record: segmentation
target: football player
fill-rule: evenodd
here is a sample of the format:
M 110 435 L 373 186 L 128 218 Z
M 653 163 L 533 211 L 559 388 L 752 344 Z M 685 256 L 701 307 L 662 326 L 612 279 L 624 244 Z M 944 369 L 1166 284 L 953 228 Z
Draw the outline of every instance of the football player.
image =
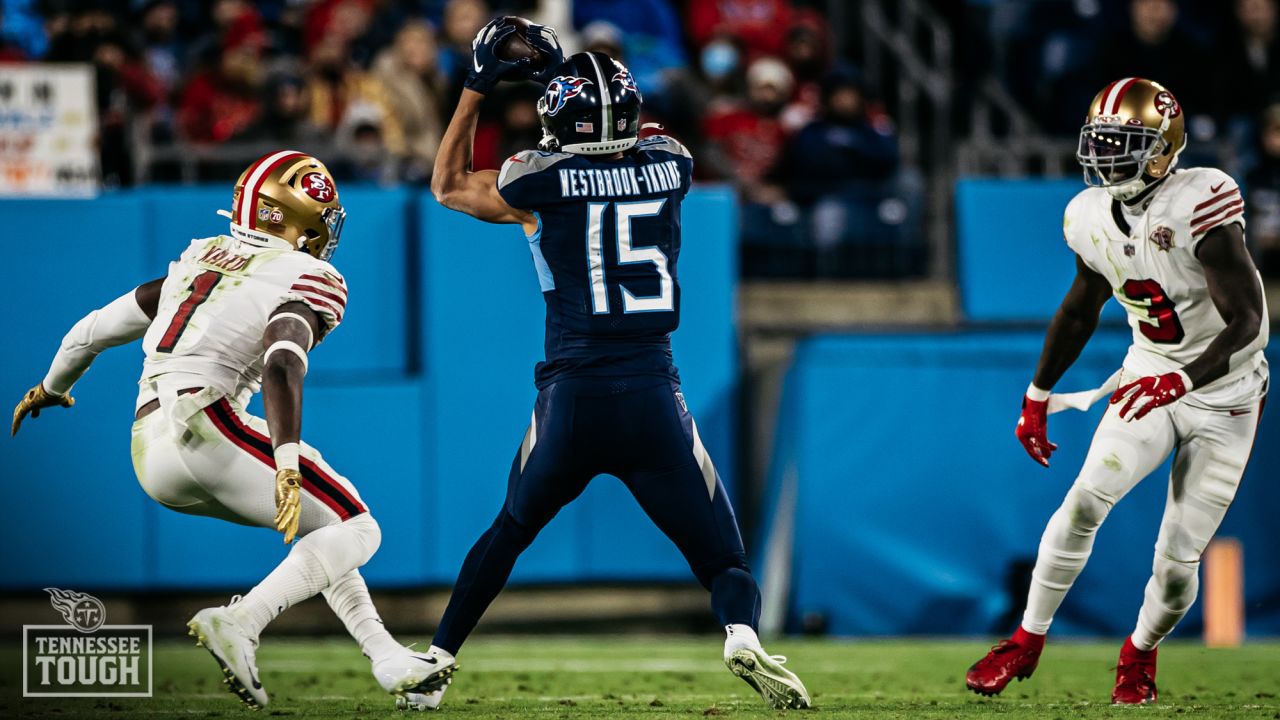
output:
M 257 160 L 239 178 L 234 191 L 229 234 L 192 241 L 165 276 L 144 284 L 81 319 L 66 335 L 45 378 L 28 391 L 13 413 L 12 431 L 15 435 L 24 419 L 52 406 L 72 407 L 71 389 L 101 351 L 143 338 L 144 360 L 132 434 L 132 461 L 138 481 L 151 499 L 180 512 L 279 530 L 292 548 L 284 560 L 256 587 L 227 606 L 202 610 L 189 621 L 190 632 L 218 661 L 231 689 L 250 707 L 266 706 L 269 697 L 258 679 L 255 656 L 261 630 L 287 608 L 321 592 L 371 660 L 377 681 L 403 705 L 421 705 L 426 696 L 412 692 L 428 666 L 386 632 L 358 570 L 379 547 L 381 532 L 355 488 L 300 439 L 301 403 L 309 350 L 341 323 L 348 294 L 344 280 L 329 261 L 337 246 L 345 217 L 331 173 L 316 159 L 300 152 L 280 151 Z M 247 414 L 246 403 L 261 387 L 266 420 Z
M 1046 416 L 1054 402 L 1049 391 L 1076 359 L 1096 327 L 1102 306 L 1113 295 L 1126 311 L 1134 340 L 1117 375 L 1096 397 L 1111 397 L 1078 477 L 1044 530 L 1022 625 L 968 670 L 967 687 L 986 695 L 998 694 L 1013 678 L 1028 678 L 1037 666 L 1053 616 L 1090 555 L 1095 534 L 1112 507 L 1141 480 L 1174 454 L 1168 497 L 1155 546 L 1153 568 L 1135 628 L 1120 650 L 1112 703 L 1133 704 L 1157 701 L 1156 648 L 1191 607 L 1197 595 L 1199 559 L 1230 506 L 1248 460 L 1267 389 L 1268 371 L 1263 351 L 1268 339 L 1268 316 L 1259 275 L 1245 247 L 1243 201 L 1236 181 L 1217 169 L 1173 170 L 1186 141 L 1183 110 L 1168 89 L 1147 79 L 1125 78 L 1109 84 L 1093 100 L 1079 138 L 1078 156 L 1087 186 L 1065 208 L 1065 240 L 1076 255 L 1076 277 L 1050 325 L 1034 378 L 1026 393 L 1015 433 L 1032 459 L 1046 467 L 1056 446 L 1046 438 Z
M 455 655 L 506 581 L 518 557 L 562 507 L 575 499 L 595 476 L 607 473 L 620 478 L 652 521 L 679 547 L 700 583 L 711 592 L 711 606 L 727 633 L 723 656 L 727 666 L 777 708 L 806 708 L 811 700 L 802 682 L 762 648 L 756 633 L 761 595 L 748 567 L 732 506 L 686 405 L 672 358 L 670 335 L 679 325 L 680 291 L 676 270 L 680 247 L 680 205 L 691 185 L 692 158 L 685 146 L 665 135 L 639 140 L 641 95 L 628 68 L 603 53 L 579 53 L 564 61 L 552 30 L 532 25 L 528 39 L 552 59 L 543 75 L 532 73 L 527 60 L 505 61 L 494 50 L 516 29 L 497 20 L 482 28 L 473 44 L 473 67 L 437 158 L 431 187 L 440 204 L 487 222 L 522 226 L 547 308 L 545 358 L 534 370 L 538 393 L 530 424 L 510 466 L 506 498 L 494 521 L 467 555 L 428 655 L 438 661 L 437 678 L 446 679 L 456 670 Z M 547 83 L 537 108 L 545 133 L 538 150 L 521 151 L 506 161 L 500 171 L 470 171 L 472 143 L 483 98 L 499 80 L 532 77 Z

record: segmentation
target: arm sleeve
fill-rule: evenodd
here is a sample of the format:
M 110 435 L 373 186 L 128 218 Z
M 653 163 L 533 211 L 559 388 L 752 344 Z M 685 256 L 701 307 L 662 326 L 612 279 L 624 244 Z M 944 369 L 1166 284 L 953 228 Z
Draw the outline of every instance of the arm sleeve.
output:
M 65 336 L 45 378 L 43 384 L 47 391 L 60 395 L 66 394 L 87 370 L 98 354 L 106 349 L 135 341 L 145 334 L 151 322 L 136 301 L 133 290 L 106 305 L 92 312 L 77 322 Z
M 296 276 L 288 290 L 280 299 L 280 304 L 291 302 L 302 302 L 318 314 L 323 324 L 322 337 L 336 328 L 343 318 L 347 296 L 347 288 L 344 278 L 334 270 L 313 267 Z M 316 338 L 317 345 L 321 338 Z

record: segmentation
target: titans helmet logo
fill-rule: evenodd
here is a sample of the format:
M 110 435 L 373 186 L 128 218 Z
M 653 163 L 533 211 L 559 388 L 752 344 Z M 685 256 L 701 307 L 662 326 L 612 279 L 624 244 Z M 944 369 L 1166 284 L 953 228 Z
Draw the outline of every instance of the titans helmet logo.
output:
M 545 110 L 547 116 L 554 116 L 564 107 L 568 100 L 580 94 L 586 85 L 593 83 L 588 79 L 574 76 L 559 76 L 550 81 L 544 95 Z
M 619 71 L 612 77 L 611 81 L 619 83 L 624 91 L 629 91 L 639 95 L 639 91 L 632 74 L 626 67 L 615 61 L 615 66 Z

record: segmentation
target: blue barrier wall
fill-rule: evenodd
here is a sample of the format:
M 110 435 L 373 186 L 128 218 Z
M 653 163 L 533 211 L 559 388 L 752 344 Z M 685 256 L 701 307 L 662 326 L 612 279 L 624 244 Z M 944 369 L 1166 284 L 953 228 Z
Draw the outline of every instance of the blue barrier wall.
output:
M 1009 333 L 963 332 L 945 335 L 821 336 L 801 343 L 786 381 L 772 479 L 772 502 L 794 527 L 788 625 L 796 630 L 807 613 L 824 614 L 834 634 L 1003 634 L 1013 628 L 1001 620 L 1009 611 L 1007 572 L 1015 561 L 1033 562 L 1042 528 L 1069 487 L 1083 459 L 1102 409 L 1052 415 L 1048 434 L 1060 447 L 1047 471 L 1028 459 L 1012 434 L 1021 398 L 1040 351 L 1041 331 Z M 1118 504 L 1100 531 L 1091 560 L 1056 619 L 1054 633 L 1122 635 L 1132 630 L 1147 578 L 1167 487 L 1167 463 Z M 1280 422 L 1274 412 L 1263 420 L 1248 473 L 1219 535 L 1240 537 L 1245 547 L 1248 630 L 1252 633 L 1280 634 L 1280 550 L 1272 529 L 1280 495 Z M 1104 332 L 1098 335 L 1059 386 L 1063 390 L 1096 388 L 1120 363 L 1130 340 L 1127 332 Z M 1190 633 L 1200 626 L 1199 604 L 1179 629 Z M 784 489 L 786 479 L 794 481 L 794 503 Z M 775 514 L 765 527 L 788 527 Z
M 403 190 L 350 189 L 342 194 L 350 216 L 335 263 L 352 289 L 344 325 L 315 351 L 304 410 L 304 435 L 337 469 L 354 481 L 383 528 L 383 547 L 364 570 L 371 584 L 387 587 L 451 582 L 462 557 L 499 509 L 512 454 L 521 439 L 533 402 L 532 367 L 542 350 L 543 308 L 526 242 L 517 228 L 486 225 L 443 210 L 428 197 Z M 133 478 L 128 446 L 141 354 L 136 345 L 105 353 L 75 389 L 76 408 L 52 410 L 25 424 L 19 438 L 0 440 L 0 478 L 15 509 L 0 529 L 7 562 L 0 588 L 242 588 L 262 577 L 285 553 L 277 534 L 169 512 L 148 500 Z M 16 403 L 24 390 L 42 377 L 62 335 L 79 317 L 139 283 L 159 276 L 190 239 L 215 233 L 226 226 L 214 211 L 230 204 L 226 189 L 150 189 L 82 201 L 0 201 L 10 240 L 9 264 L 0 291 L 12 347 L 0 356 L 0 398 Z M 686 200 L 680 280 L 684 289 L 683 323 L 674 340 L 691 407 L 727 482 L 732 482 L 732 401 L 737 375 L 734 315 L 736 215 L 731 195 L 722 189 L 698 189 Z M 648 524 L 617 481 L 602 477 L 534 543 L 516 574 L 517 582 L 692 578 L 676 551 Z
M 1066 205 L 1084 186 L 1079 179 L 1044 181 L 981 179 L 963 179 L 957 182 L 955 199 L 958 277 L 962 308 L 968 321 L 997 322 L 1038 321 L 1052 316 L 1075 275 L 1074 255 L 1063 239 L 1062 220 Z M 1124 323 L 1123 309 L 1111 302 L 1104 311 L 1104 319 Z

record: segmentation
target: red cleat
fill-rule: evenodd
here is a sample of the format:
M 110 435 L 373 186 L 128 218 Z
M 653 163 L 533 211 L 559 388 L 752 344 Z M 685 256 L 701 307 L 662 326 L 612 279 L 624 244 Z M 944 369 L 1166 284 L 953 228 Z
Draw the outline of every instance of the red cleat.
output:
M 1112 704 L 1145 704 L 1157 702 L 1158 693 L 1155 681 L 1156 673 L 1157 649 L 1146 651 L 1139 650 L 1132 643 L 1131 638 L 1126 638 L 1121 650 L 1117 667 L 1116 684 L 1112 694 Z
M 992 696 L 999 694 L 1015 677 L 1020 681 L 1030 677 L 1035 670 L 1044 645 L 1045 636 L 1027 632 L 1019 627 L 1012 637 L 994 646 L 987 655 L 969 668 L 966 677 L 966 684 L 969 689 L 981 695 Z

